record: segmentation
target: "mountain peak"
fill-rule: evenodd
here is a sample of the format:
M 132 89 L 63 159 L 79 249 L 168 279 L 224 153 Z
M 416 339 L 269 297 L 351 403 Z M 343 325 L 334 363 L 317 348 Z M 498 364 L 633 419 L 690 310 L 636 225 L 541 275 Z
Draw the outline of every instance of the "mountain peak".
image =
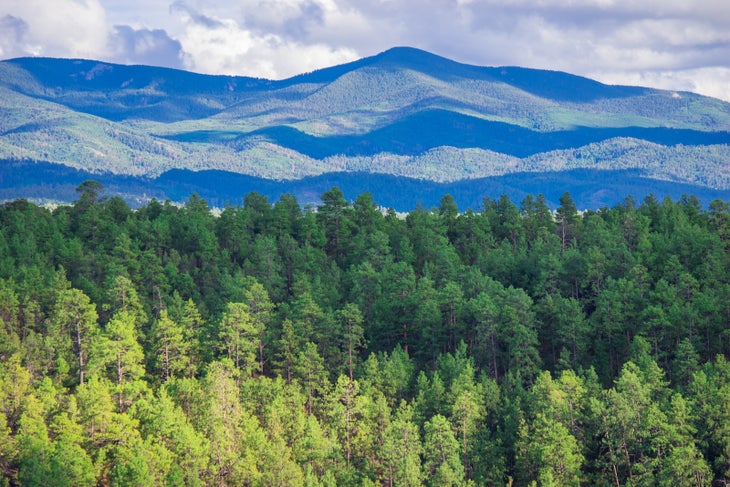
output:
M 454 62 L 430 52 L 418 48 L 407 46 L 395 46 L 373 56 L 371 58 L 383 61 L 410 62 L 416 61 L 421 62 L 426 61 L 430 62 L 438 60 L 454 63 Z
M 343 75 L 362 68 L 371 67 L 388 70 L 407 69 L 421 72 L 430 76 L 445 79 L 462 76 L 467 77 L 491 78 L 490 70 L 495 68 L 484 68 L 460 63 L 424 50 L 407 46 L 397 46 L 374 55 L 341 65 L 316 70 L 310 73 L 299 75 L 284 81 L 285 85 L 303 81 L 323 83 L 331 82 Z
M 454 74 L 472 76 L 478 73 L 484 74 L 485 70 L 490 69 L 460 63 L 427 51 L 412 47 L 404 46 L 390 48 L 370 58 L 365 58 L 371 60 L 373 64 L 383 67 L 392 66 L 420 71 L 432 75 L 439 77 L 446 75 Z

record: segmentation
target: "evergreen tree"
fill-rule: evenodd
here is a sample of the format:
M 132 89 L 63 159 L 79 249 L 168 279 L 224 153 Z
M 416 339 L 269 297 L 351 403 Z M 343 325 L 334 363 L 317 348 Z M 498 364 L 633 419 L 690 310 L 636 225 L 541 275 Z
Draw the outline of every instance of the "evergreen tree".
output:
M 130 405 L 136 388 L 135 382 L 141 379 L 145 373 L 144 362 L 144 352 L 138 340 L 135 318 L 129 311 L 120 311 L 113 316 L 106 326 L 102 334 L 96 343 L 95 356 L 98 368 L 107 372 L 109 379 L 116 384 L 115 388 L 117 393 L 118 405 L 120 410 Z
M 464 482 L 463 473 L 464 469 L 459 454 L 459 444 L 454 435 L 450 425 L 445 417 L 437 414 L 424 424 L 424 466 L 428 485 L 439 486 L 459 486 Z
M 75 357 L 75 362 L 78 368 L 79 383 L 83 384 L 89 359 L 90 344 L 98 332 L 96 308 L 82 291 L 75 289 L 70 289 L 59 294 L 56 302 L 51 329 L 54 336 L 58 341 L 59 352 L 63 353 L 63 349 L 68 349 L 68 345 L 72 346 Z
M 16 441 L 17 443 L 19 466 L 17 475 L 19 482 L 23 485 L 51 485 L 54 481 L 51 463 L 51 457 L 53 453 L 53 446 L 49 438 L 48 429 L 44 420 L 42 406 L 36 397 L 29 395 L 24 400 L 24 410 L 20 418 Z
M 221 319 L 219 334 L 223 349 L 227 352 L 228 358 L 233 361 L 234 366 L 246 375 L 250 375 L 255 368 L 257 363 L 256 356 L 259 349 L 258 341 L 260 340 L 260 335 L 251 315 L 249 306 L 245 303 L 229 303 Z
M 272 319 L 274 309 L 274 305 L 271 301 L 268 293 L 262 284 L 254 281 L 249 288 L 244 293 L 244 297 L 248 306 L 253 324 L 258 333 L 258 347 L 259 373 L 263 374 L 265 363 L 264 351 L 267 329 Z
M 162 310 L 159 317 L 153 324 L 151 331 L 152 341 L 155 345 L 155 349 L 157 353 L 155 359 L 157 369 L 161 374 L 165 381 L 169 380 L 172 376 L 183 375 L 187 369 L 189 362 L 189 343 L 185 341 L 185 336 L 183 328 L 172 320 L 168 315 L 167 310 Z
M 412 421 L 412 409 L 403 403 L 399 408 L 393 420 L 383 433 L 384 437 L 383 446 L 383 454 L 386 464 L 386 468 L 384 482 L 389 485 L 418 486 L 422 485 L 423 475 L 421 464 L 422 445 L 417 427 Z
M 579 220 L 576 206 L 570 194 L 566 191 L 560 198 L 560 207 L 556 210 L 555 217 L 557 227 L 558 235 L 561 241 L 561 247 L 564 251 L 569 245 L 571 240 L 575 238 L 575 228 Z

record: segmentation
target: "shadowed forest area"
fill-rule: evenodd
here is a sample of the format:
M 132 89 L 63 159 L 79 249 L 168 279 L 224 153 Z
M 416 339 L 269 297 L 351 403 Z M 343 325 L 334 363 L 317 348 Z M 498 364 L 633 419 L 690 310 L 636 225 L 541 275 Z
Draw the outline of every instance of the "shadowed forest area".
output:
M 518 201 L 485 198 L 481 210 L 461 212 L 447 194 L 436 208 L 417 208 L 407 214 L 381 210 L 368 192 L 349 203 L 336 186 L 323 194 L 317 207 L 303 207 L 289 194 L 272 203 L 259 193 L 248 193 L 242 206 L 229 206 L 216 214 L 195 194 L 182 207 L 153 200 L 134 211 L 119 197 L 105 197 L 101 184 L 89 180 L 81 185 L 77 202 L 50 210 L 19 199 L 0 208 L 0 485 L 134 485 L 441 486 L 492 485 L 709 486 L 730 484 L 730 205 L 718 199 L 705 208 L 693 197 L 633 200 L 595 211 L 580 212 L 567 192 L 554 213 L 541 195 Z

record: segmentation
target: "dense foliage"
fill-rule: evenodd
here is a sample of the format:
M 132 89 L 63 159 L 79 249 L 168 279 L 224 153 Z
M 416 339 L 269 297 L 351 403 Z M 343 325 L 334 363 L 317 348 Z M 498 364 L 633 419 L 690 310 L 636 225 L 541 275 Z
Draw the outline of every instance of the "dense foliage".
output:
M 719 199 L 703 210 L 696 199 L 627 201 L 612 208 L 580 213 L 567 192 L 553 214 L 542 197 L 527 197 L 518 207 L 506 197 L 484 200 L 482 211 L 461 213 L 449 195 L 433 211 L 418 207 L 405 216 L 380 211 L 367 192 L 350 204 L 336 187 L 323 194 L 318 208 L 303 208 L 288 194 L 273 204 L 256 192 L 217 215 L 195 194 L 181 207 L 153 201 L 133 212 L 120 198 L 105 198 L 99 183 L 85 182 L 76 203 L 50 211 L 21 200 L 0 206 L 0 483 L 24 485 L 506 485 L 720 485 L 730 480 L 730 207 Z

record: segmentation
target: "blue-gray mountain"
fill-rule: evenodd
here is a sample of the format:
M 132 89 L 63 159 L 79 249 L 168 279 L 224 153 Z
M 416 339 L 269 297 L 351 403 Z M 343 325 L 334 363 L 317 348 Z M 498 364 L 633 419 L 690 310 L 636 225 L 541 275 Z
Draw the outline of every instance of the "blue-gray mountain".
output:
M 0 189 L 0 197 L 29 197 L 74 198 L 70 188 L 79 178 L 92 177 L 108 182 L 110 190 L 132 200 L 147 197 L 182 199 L 187 188 L 220 202 L 239 202 L 245 192 L 257 189 L 273 198 L 289 190 L 306 202 L 318 198 L 315 189 L 332 182 L 355 191 L 370 190 L 381 203 L 407 211 L 417 202 L 434 205 L 441 192 L 450 192 L 461 206 L 478 206 L 482 196 L 497 197 L 504 192 L 517 201 L 525 192 L 542 192 L 554 203 L 563 191 L 571 191 L 583 208 L 612 204 L 631 193 L 638 199 L 649 192 L 676 197 L 690 191 L 703 199 L 730 198 L 730 103 L 690 93 L 607 85 L 565 73 L 518 68 L 469 66 L 411 48 L 395 48 L 372 57 L 279 81 L 229 76 L 210 76 L 154 67 L 113 65 L 96 61 L 28 58 L 0 62 Z

